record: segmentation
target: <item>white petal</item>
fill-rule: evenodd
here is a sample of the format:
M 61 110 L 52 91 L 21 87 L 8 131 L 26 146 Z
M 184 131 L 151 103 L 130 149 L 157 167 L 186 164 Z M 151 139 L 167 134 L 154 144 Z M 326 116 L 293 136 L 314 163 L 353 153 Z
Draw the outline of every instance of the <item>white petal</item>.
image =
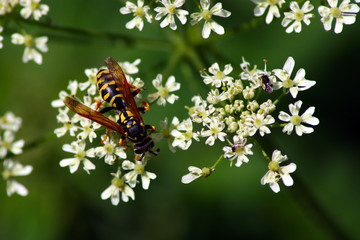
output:
M 193 181 L 201 176 L 202 175 L 196 175 L 192 173 L 187 173 L 189 174 L 184 175 L 181 180 L 182 183 L 187 184 Z
M 283 67 L 283 70 L 287 72 L 290 76 L 292 72 L 294 67 L 295 63 L 294 59 L 292 57 L 288 57 L 288 58 L 285 63 Z

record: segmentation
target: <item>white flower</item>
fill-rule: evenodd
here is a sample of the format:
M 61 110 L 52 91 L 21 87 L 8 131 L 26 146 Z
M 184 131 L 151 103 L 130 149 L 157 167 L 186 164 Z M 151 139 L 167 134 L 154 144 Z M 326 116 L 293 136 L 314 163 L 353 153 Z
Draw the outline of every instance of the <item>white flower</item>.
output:
M 290 4 L 290 8 L 293 12 L 285 12 L 284 14 L 285 16 L 281 24 L 284 27 L 288 26 L 293 20 L 293 23 L 286 29 L 286 33 L 290 33 L 294 31 L 298 34 L 300 32 L 302 28 L 301 24 L 302 20 L 306 25 L 310 25 L 310 18 L 314 17 L 314 14 L 308 12 L 312 11 L 314 7 L 310 2 L 311 1 L 306 1 L 303 5 L 301 9 L 300 8 L 297 2 L 293 1 Z
M 90 95 L 95 95 L 97 92 L 97 84 L 96 86 L 97 80 L 97 75 L 98 69 L 96 68 L 91 68 L 89 69 L 85 69 L 85 73 L 88 78 L 87 82 L 79 83 L 79 88 L 82 92 L 83 91 L 87 89 L 87 93 Z
M 193 181 L 201 176 L 206 177 L 207 177 L 211 174 L 212 170 L 206 167 L 205 167 L 202 169 L 199 168 L 194 166 L 190 166 L 188 167 L 189 173 L 183 176 L 181 180 L 182 183 L 187 184 Z
M 256 132 L 258 129 L 260 135 L 263 136 L 266 134 L 272 133 L 271 132 L 270 130 L 266 125 L 274 124 L 275 120 L 271 115 L 266 115 L 258 113 L 253 113 L 247 118 L 246 118 L 244 123 L 248 128 L 248 134 L 249 136 L 253 136 Z
M 32 15 L 35 20 L 38 21 L 42 15 L 46 15 L 48 13 L 49 9 L 48 5 L 43 4 L 39 4 L 41 0 L 20 0 L 20 5 L 24 7 L 24 8 L 21 9 L 20 13 L 23 18 L 27 19 Z
M 95 153 L 94 149 L 90 149 L 86 151 L 85 150 L 86 145 L 84 141 L 75 141 L 71 143 L 71 145 L 67 144 L 63 145 L 63 151 L 74 153 L 74 158 L 67 158 L 60 161 L 60 166 L 63 167 L 69 166 L 70 172 L 70 173 L 74 173 L 78 168 L 81 162 L 83 162 L 84 167 L 82 168 L 89 174 L 90 174 L 89 170 L 93 170 L 95 169 L 95 165 L 89 160 L 85 157 L 91 157 L 91 158 L 95 157 Z
M 319 5 L 318 11 L 321 16 L 321 21 L 324 25 L 324 29 L 327 31 L 331 30 L 332 21 L 335 17 L 336 21 L 334 31 L 336 34 L 341 33 L 343 28 L 343 24 L 349 25 L 354 23 L 356 19 L 356 14 L 353 13 L 358 13 L 360 9 L 358 5 L 354 4 L 350 4 L 350 0 L 344 0 L 337 8 L 338 0 L 327 0 L 328 3 L 330 7 L 320 6 Z
M 7 129 L 4 133 L 3 137 L 0 136 L 0 158 L 5 158 L 8 152 L 9 151 L 14 154 L 17 155 L 22 153 L 22 149 L 24 145 L 24 140 L 19 140 L 15 142 L 14 143 L 15 137 L 14 133 L 8 130 Z
M 125 73 L 125 74 L 129 75 L 138 73 L 139 71 L 138 67 L 137 66 L 141 63 L 141 59 L 137 59 L 132 63 L 131 63 L 127 61 L 123 62 L 119 62 L 119 64 Z
M 287 133 L 289 136 L 293 130 L 293 129 L 295 125 L 295 131 L 298 136 L 302 136 L 303 133 L 308 134 L 314 132 L 313 128 L 302 125 L 302 123 L 305 123 L 314 126 L 319 124 L 319 119 L 315 117 L 312 116 L 315 110 L 315 107 L 309 107 L 300 117 L 299 114 L 300 108 L 302 104 L 302 103 L 301 99 L 293 104 L 289 104 L 289 111 L 290 109 L 291 116 L 288 114 L 282 111 L 280 111 L 279 115 L 279 119 L 285 122 L 289 122 L 289 123 L 285 125 L 282 131 Z
M 193 126 L 192 122 L 190 118 L 187 119 L 182 121 L 177 127 L 177 128 L 171 131 L 171 134 L 174 138 L 174 142 L 173 140 L 172 146 L 175 147 L 177 146 L 184 150 L 188 149 L 192 143 L 192 139 L 199 140 L 198 138 L 198 134 L 195 132 L 193 132 Z
M 196 103 L 195 104 L 195 106 L 189 109 L 189 114 L 191 118 L 191 120 L 197 123 L 208 123 L 210 122 L 210 118 L 209 117 L 215 110 L 216 109 L 212 106 L 214 105 L 207 105 L 207 102 L 203 100 L 198 96 L 196 96 L 192 98 L 192 102 Z
M 156 174 L 146 171 L 145 172 L 145 168 L 146 162 L 142 161 L 136 161 L 136 163 L 131 162 L 127 160 L 125 160 L 122 164 L 122 168 L 125 170 L 132 170 L 124 175 L 124 179 L 133 189 L 136 185 L 137 181 L 137 176 L 139 175 L 141 176 L 142 184 L 143 189 L 147 190 L 149 186 L 150 182 L 151 179 L 155 179 L 156 178 Z
M 278 182 L 280 178 L 281 178 L 285 186 L 292 186 L 293 184 L 293 180 L 291 176 L 290 177 L 290 173 L 293 173 L 296 169 L 296 164 L 292 163 L 289 164 L 285 166 L 280 167 L 280 163 L 287 160 L 287 156 L 285 155 L 281 155 L 281 153 L 279 150 L 275 150 L 272 155 L 272 159 L 268 165 L 268 172 L 262 177 L 261 182 L 262 185 L 269 184 L 270 188 L 276 193 L 280 192 L 280 188 Z
M 223 132 L 221 131 L 223 131 L 225 127 L 225 123 L 217 118 L 211 118 L 210 125 L 205 125 L 210 129 L 206 130 L 202 129 L 201 132 L 201 136 L 204 137 L 208 137 L 205 143 L 211 146 L 214 145 L 216 139 L 218 139 L 221 141 L 225 141 L 225 137 L 227 134 Z
M 316 82 L 314 81 L 309 80 L 305 79 L 305 70 L 302 68 L 298 70 L 293 80 L 290 79 L 291 74 L 294 68 L 295 62 L 293 58 L 289 57 L 286 61 L 283 67 L 283 69 L 274 69 L 273 71 L 275 75 L 279 78 L 281 82 L 275 82 L 273 86 L 275 90 L 280 88 L 282 87 L 285 89 L 289 89 L 290 93 L 294 99 L 295 98 L 296 98 L 299 91 L 303 91 L 306 90 L 315 85 Z
M 13 7 L 17 4 L 17 0 L 11 0 L 13 1 L 5 0 L 1 0 L 0 3 L 0 16 L 12 11 Z
M 233 69 L 231 65 L 229 64 L 225 65 L 224 71 L 221 71 L 219 67 L 218 63 L 214 63 L 208 70 L 212 75 L 213 76 L 210 75 L 205 71 L 201 73 L 201 76 L 205 79 L 203 80 L 205 84 L 211 84 L 211 86 L 216 86 L 214 87 L 219 88 L 231 82 L 232 82 L 233 78 L 228 76 L 227 75 L 232 72 Z
M 140 31 L 143 29 L 144 23 L 143 19 L 144 15 L 145 17 L 150 24 L 152 21 L 152 17 L 149 13 L 150 7 L 146 5 L 145 7 L 144 5 L 144 1 L 142 0 L 138 0 L 136 5 L 133 3 L 128 1 L 126 2 L 126 6 L 121 8 L 120 11 L 121 14 L 128 14 L 133 13 L 134 18 L 124 26 L 128 29 L 132 29 L 136 26 Z
M 28 34 L 24 34 L 24 35 L 18 33 L 14 33 L 11 37 L 12 38 L 11 40 L 13 44 L 21 45 L 25 45 L 25 50 L 23 56 L 23 62 L 26 63 L 30 60 L 34 60 L 37 64 L 42 64 L 42 56 L 37 50 L 37 49 L 41 51 L 42 52 L 47 52 L 48 50 L 46 44 L 49 38 L 45 36 L 36 38 Z
M 101 195 L 101 199 L 105 200 L 111 197 L 111 201 L 114 206 L 118 205 L 120 201 L 120 191 L 121 193 L 121 197 L 124 202 L 128 202 L 129 198 L 133 199 L 134 201 L 135 197 L 133 189 L 126 185 L 123 178 L 121 178 L 121 172 L 120 167 L 116 173 L 111 173 L 114 177 L 112 180 L 111 184 L 108 188 L 103 191 Z
M 75 133 L 79 128 L 75 123 L 74 119 L 70 119 L 68 115 L 68 109 L 66 108 L 65 110 L 59 109 L 59 113 L 57 116 L 57 121 L 63 123 L 63 126 L 54 130 L 54 132 L 57 136 L 59 138 L 65 135 L 68 130 L 70 135 L 71 136 L 75 136 Z
M 76 95 L 76 94 L 78 87 L 79 84 L 78 84 L 77 80 L 72 81 L 70 80 L 67 88 L 68 88 L 69 91 L 70 89 L 70 93 L 68 93 L 64 91 L 60 91 L 59 95 L 59 99 L 54 100 L 51 102 L 51 106 L 54 108 L 64 107 L 65 106 L 64 101 L 65 98 L 70 95 Z
M 162 75 L 158 74 L 156 78 L 152 82 L 154 86 L 158 91 L 154 93 L 148 95 L 148 98 L 149 102 L 153 102 L 157 99 L 157 104 L 165 106 L 166 105 L 166 101 L 170 103 L 171 104 L 173 104 L 179 97 L 174 94 L 170 94 L 170 92 L 172 92 L 176 91 L 180 89 L 180 83 L 175 82 L 175 78 L 174 76 L 170 76 L 167 81 L 164 87 L 162 84 Z
M 101 147 L 97 147 L 95 150 L 96 154 L 97 157 L 101 158 L 105 157 L 105 163 L 112 165 L 115 163 L 116 157 L 115 155 L 123 159 L 127 158 L 125 157 L 127 156 L 125 150 L 124 152 L 124 147 L 121 147 L 116 143 L 108 137 L 107 138 Z
M 14 193 L 16 193 L 22 196 L 26 196 L 28 194 L 28 190 L 21 184 L 14 180 L 13 178 L 17 176 L 24 176 L 29 175 L 32 171 L 33 170 L 32 166 L 28 165 L 24 166 L 18 162 L 15 162 L 10 159 L 8 159 L 3 162 L 4 169 L 2 173 L 3 178 L 7 181 L 7 195 L 10 196 Z
M 247 156 L 245 155 L 253 155 L 253 153 L 251 150 L 253 144 L 246 144 L 247 139 L 244 139 L 242 136 L 234 135 L 233 140 L 234 144 L 230 143 L 231 147 L 227 146 L 223 147 L 224 155 L 224 157 L 228 159 L 232 162 L 236 157 L 238 159 L 237 160 L 235 164 L 236 167 L 240 167 L 243 163 L 247 163 L 249 160 Z
M 204 19 L 205 21 L 202 31 L 202 37 L 206 39 L 207 38 L 208 38 L 211 32 L 211 30 L 220 35 L 224 34 L 225 32 L 224 28 L 212 19 L 212 15 L 223 17 L 225 18 L 230 16 L 231 14 L 229 11 L 222 9 L 222 3 L 216 3 L 209 11 L 210 4 L 210 0 L 201 0 L 200 3 L 201 7 L 200 12 L 192 13 L 190 17 L 192 18 L 191 22 L 191 26 L 197 24 L 200 20 Z
M 165 16 L 164 20 L 160 23 L 160 27 L 163 28 L 169 25 L 172 30 L 176 30 L 177 29 L 177 25 L 176 25 L 174 16 L 175 14 L 182 24 L 185 24 L 187 20 L 186 16 L 188 15 L 188 11 L 180 9 L 177 8 L 181 7 L 185 2 L 185 0 L 160 0 L 160 4 L 161 3 L 166 7 L 157 7 L 153 10 L 159 13 L 155 16 L 155 20 L 159 20 Z
M 175 116 L 171 122 L 170 126 L 168 126 L 168 119 L 166 118 L 159 123 L 161 129 L 157 132 L 152 134 L 152 137 L 154 141 L 159 141 L 163 138 L 168 138 L 168 144 L 169 148 L 172 152 L 176 152 L 176 150 L 172 145 L 174 138 L 171 134 L 171 132 L 175 129 L 176 129 L 180 122 L 179 123 L 179 119 Z
M 85 118 L 81 118 L 80 123 L 82 132 L 79 133 L 77 137 L 78 137 L 79 140 L 84 140 L 89 137 L 89 141 L 92 142 L 94 138 L 96 138 L 97 134 L 96 136 L 95 130 L 101 127 L 101 125 L 97 123 Z
M 20 128 L 22 121 L 23 120 L 19 117 L 17 117 L 11 112 L 6 112 L 4 116 L 0 117 L 0 129 L 7 130 L 15 132 Z
M 269 24 L 272 22 L 274 16 L 277 18 L 281 17 L 280 16 L 279 8 L 281 8 L 282 4 L 285 3 L 285 0 L 251 0 L 257 5 L 254 10 L 254 15 L 258 17 L 263 15 L 267 8 L 268 6 L 269 8 L 265 21 L 268 25 Z

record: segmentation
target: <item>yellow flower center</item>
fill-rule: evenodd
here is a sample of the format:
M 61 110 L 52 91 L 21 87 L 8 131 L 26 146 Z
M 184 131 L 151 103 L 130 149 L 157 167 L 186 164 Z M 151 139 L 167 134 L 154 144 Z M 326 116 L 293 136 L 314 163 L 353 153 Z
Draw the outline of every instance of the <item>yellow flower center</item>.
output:
M 192 139 L 193 135 L 193 132 L 192 131 L 188 131 L 184 133 L 184 138 L 185 136 L 186 140 L 188 140 Z
M 261 127 L 263 124 L 263 120 L 261 119 L 257 119 L 259 118 L 255 119 L 254 124 L 254 125 L 257 129 Z
M 11 145 L 10 142 L 6 141 L 3 141 L 0 145 L 1 146 L 6 149 L 8 149 L 10 146 Z
M 39 3 L 35 1 L 31 1 L 31 4 L 30 5 L 32 9 L 37 9 L 39 7 Z
M 225 75 L 223 72 L 219 71 L 215 74 L 215 78 L 218 79 L 222 79 L 226 76 Z
M 143 174 L 144 170 L 144 165 L 140 164 L 135 164 L 134 169 L 134 171 L 138 174 Z
M 144 12 L 143 7 L 137 7 L 136 12 L 135 10 L 134 16 L 139 16 L 140 17 L 144 16 Z
M 167 89 L 165 88 L 160 88 L 158 91 L 160 97 L 167 98 L 167 97 L 169 93 Z
M 124 180 L 116 177 L 115 176 L 112 180 L 112 185 L 113 185 L 118 188 L 120 189 L 124 189 L 123 188 L 125 184 L 124 185 Z
M 244 151 L 244 147 L 242 146 L 237 147 L 235 149 L 235 153 L 238 155 L 242 155 Z
M 287 80 L 283 81 L 283 83 L 282 83 L 284 88 L 289 88 L 293 87 L 294 83 L 293 82 L 289 77 Z
M 203 10 L 201 13 L 202 18 L 206 20 L 207 21 L 211 19 L 212 15 L 212 13 L 208 10 Z
M 341 15 L 341 10 L 340 9 L 336 7 L 332 7 L 330 10 L 331 15 L 335 18 L 339 18 Z
M 79 159 L 84 159 L 86 155 L 86 152 L 84 150 L 80 150 L 76 153 L 78 154 L 75 154 L 75 157 Z
M 114 146 L 111 144 L 105 144 L 103 148 L 104 148 L 104 150 L 108 153 L 113 153 L 114 151 Z
M 291 116 L 290 120 L 291 124 L 295 125 L 296 126 L 300 125 L 302 121 L 302 118 L 300 116 L 296 115 L 292 116 Z
M 6 180 L 11 178 L 12 176 L 12 172 L 8 170 L 4 170 L 2 173 L 3 179 L 5 179 Z
M 272 171 L 277 172 L 280 168 L 279 164 L 277 162 L 273 161 L 271 161 L 270 163 L 269 161 L 268 168 L 271 172 Z
M 268 2 L 270 5 L 274 5 L 278 3 L 280 1 L 278 0 L 268 0 Z
M 170 4 L 167 8 L 170 14 L 175 14 L 176 12 L 176 7 L 172 4 Z
M 31 48 L 33 45 L 33 37 L 30 35 L 26 34 L 24 38 L 25 38 L 24 42 L 26 47 L 27 47 Z
M 304 17 L 304 12 L 301 10 L 297 10 L 294 14 L 294 19 L 297 21 L 302 21 Z

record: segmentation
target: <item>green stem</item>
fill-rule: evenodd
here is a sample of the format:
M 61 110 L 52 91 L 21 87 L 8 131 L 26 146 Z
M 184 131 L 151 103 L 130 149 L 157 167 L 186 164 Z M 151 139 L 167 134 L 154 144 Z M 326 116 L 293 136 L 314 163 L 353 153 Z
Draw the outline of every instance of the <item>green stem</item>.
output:
M 282 93 L 273 103 L 275 106 L 281 99 L 282 98 L 287 94 L 285 92 L 282 92 Z
M 215 163 L 214 163 L 212 167 L 209 168 L 213 171 L 214 171 L 217 165 L 220 163 L 224 156 L 224 154 L 222 154 Z
M 254 144 L 258 147 L 265 159 L 269 162 L 271 161 L 271 158 L 269 156 L 258 141 L 256 141 L 258 140 L 254 137 L 249 138 L 252 140 Z
M 63 26 L 57 25 L 50 20 L 43 22 L 35 21 L 19 17 L 17 20 L 24 23 L 57 32 L 85 37 L 100 39 L 105 39 L 111 42 L 118 41 L 118 40 L 122 41 L 125 45 L 129 45 L 138 44 L 145 45 L 153 47 L 154 45 L 156 46 L 169 47 L 170 45 L 169 41 L 167 40 L 156 38 L 150 38 L 138 36 L 133 36 L 125 34 L 119 33 L 114 33 L 96 30 L 89 30 Z
M 35 140 L 31 141 L 33 142 L 26 143 L 22 150 L 23 150 L 22 154 L 23 154 L 28 151 L 35 148 L 44 143 L 50 141 L 48 140 L 52 140 L 56 138 L 56 136 L 52 131 L 50 134 L 44 135 Z M 10 158 L 16 156 L 18 156 L 14 154 L 9 152 L 6 156 L 5 158 Z

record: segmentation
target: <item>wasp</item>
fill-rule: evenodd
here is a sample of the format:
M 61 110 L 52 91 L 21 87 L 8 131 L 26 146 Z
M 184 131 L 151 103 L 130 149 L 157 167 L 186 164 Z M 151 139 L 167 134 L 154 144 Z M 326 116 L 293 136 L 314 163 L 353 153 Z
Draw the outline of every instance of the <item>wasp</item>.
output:
M 97 85 L 100 95 L 104 101 L 108 102 L 112 106 L 106 107 L 98 111 L 99 103 L 95 110 L 88 107 L 68 96 L 64 100 L 65 105 L 72 111 L 83 117 L 87 118 L 106 127 L 108 131 L 115 131 L 121 135 L 120 144 L 123 145 L 126 138 L 133 143 L 134 152 L 137 154 L 142 154 L 138 161 L 141 161 L 147 152 L 157 155 L 157 153 L 150 150 L 154 147 L 154 143 L 152 139 L 149 135 L 156 129 L 153 125 L 145 125 L 140 113 L 149 109 L 149 105 L 145 102 L 143 102 L 144 107 L 138 107 L 135 102 L 134 98 L 141 90 L 127 82 L 125 75 L 122 69 L 119 65 L 113 58 L 109 57 L 104 61 L 108 69 L 100 69 L 97 74 Z M 111 110 L 114 110 L 120 116 L 116 123 L 103 115 L 103 114 Z M 131 91 L 132 87 L 136 90 Z M 151 131 L 148 133 L 149 128 Z

